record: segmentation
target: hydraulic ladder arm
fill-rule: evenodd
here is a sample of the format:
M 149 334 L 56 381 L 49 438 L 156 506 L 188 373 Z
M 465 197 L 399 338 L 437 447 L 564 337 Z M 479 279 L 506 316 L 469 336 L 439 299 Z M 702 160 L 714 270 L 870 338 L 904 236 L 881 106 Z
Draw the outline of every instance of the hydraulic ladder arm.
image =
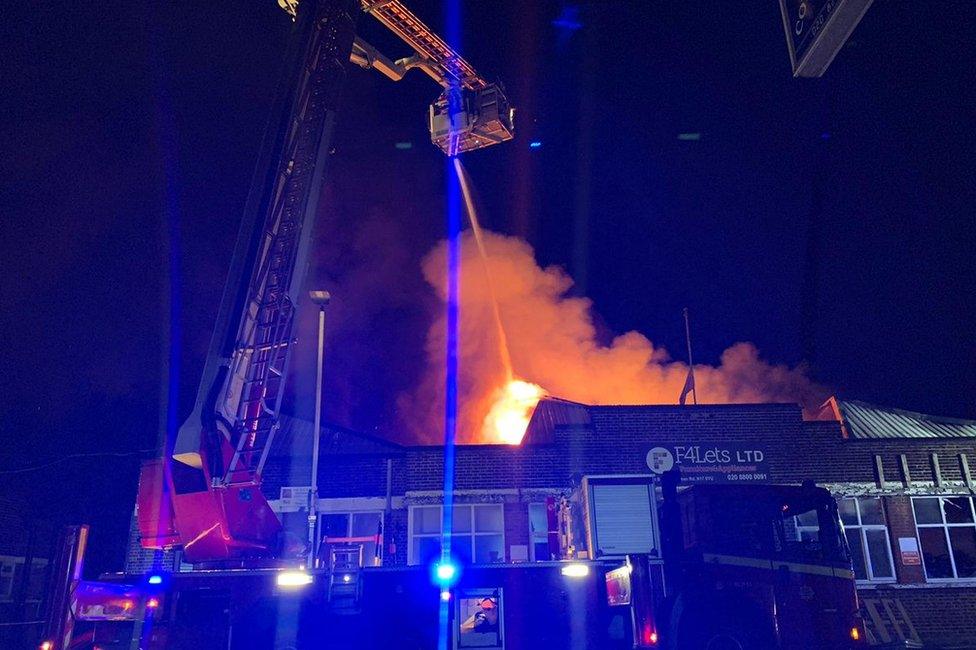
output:
M 259 489 L 262 470 L 275 434 L 293 340 L 297 304 L 307 268 L 307 257 L 339 99 L 355 35 L 358 0 L 305 0 L 297 17 L 283 82 L 262 147 L 261 159 L 254 176 L 194 408 L 172 441 L 167 441 L 164 459 L 147 463 L 140 478 L 139 525 L 144 547 L 182 547 L 186 560 L 197 564 L 272 553 L 281 525 Z
M 513 138 L 512 112 L 500 87 L 489 82 L 397 0 L 278 0 L 296 20 L 283 84 L 263 143 L 193 411 L 173 438 L 167 437 L 163 458 L 144 463 L 139 482 L 138 523 L 144 548 L 182 548 L 186 560 L 194 564 L 236 562 L 246 557 L 274 555 L 281 526 L 260 489 L 261 476 L 277 427 L 294 334 L 293 329 L 340 94 L 348 62 L 375 68 L 397 81 L 410 69 L 420 68 L 446 89 L 430 108 L 431 140 L 449 156 Z M 393 63 L 355 35 L 355 23 L 360 10 L 371 14 L 411 46 L 415 55 Z

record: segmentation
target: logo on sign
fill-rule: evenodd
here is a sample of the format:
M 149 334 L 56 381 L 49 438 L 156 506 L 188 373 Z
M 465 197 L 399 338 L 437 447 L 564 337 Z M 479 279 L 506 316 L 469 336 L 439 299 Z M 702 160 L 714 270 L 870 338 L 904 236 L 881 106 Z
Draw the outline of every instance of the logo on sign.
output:
M 674 465 L 674 456 L 668 449 L 661 447 L 654 447 L 646 454 L 646 462 L 648 467 L 656 474 L 661 474 L 672 469 Z
M 698 482 L 723 482 L 768 481 L 769 477 L 766 452 L 748 443 L 730 441 L 704 445 L 700 444 L 655 446 L 646 453 L 646 464 L 653 474 L 659 475 L 674 468 L 681 471 L 682 481 L 687 483 Z

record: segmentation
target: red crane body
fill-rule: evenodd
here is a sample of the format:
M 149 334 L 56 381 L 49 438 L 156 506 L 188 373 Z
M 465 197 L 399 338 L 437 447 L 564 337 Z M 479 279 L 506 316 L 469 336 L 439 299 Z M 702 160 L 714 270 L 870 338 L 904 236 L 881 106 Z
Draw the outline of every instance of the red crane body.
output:
M 184 560 L 194 564 L 235 564 L 247 558 L 275 556 L 281 525 L 260 489 L 261 475 L 276 432 L 294 336 L 293 329 L 341 91 L 350 61 L 364 68 L 375 68 L 396 81 L 412 68 L 422 69 L 446 89 L 430 109 L 432 142 L 451 155 L 513 138 L 512 112 L 500 87 L 484 81 L 474 69 L 397 0 L 279 0 L 279 4 L 296 18 L 285 73 L 262 146 L 193 410 L 177 432 L 167 431 L 162 457 L 143 464 L 136 513 L 143 547 L 155 549 L 182 548 Z M 411 46 L 415 55 L 392 62 L 356 36 L 356 21 L 360 11 L 369 12 Z

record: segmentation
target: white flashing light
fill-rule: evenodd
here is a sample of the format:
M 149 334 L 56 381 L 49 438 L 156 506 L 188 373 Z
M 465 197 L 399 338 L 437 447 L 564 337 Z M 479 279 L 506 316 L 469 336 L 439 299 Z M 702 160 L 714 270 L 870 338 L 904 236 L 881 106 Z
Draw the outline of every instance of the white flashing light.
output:
M 278 573 L 276 577 L 276 583 L 278 587 L 291 588 L 296 588 L 306 586 L 313 583 L 313 576 L 305 571 L 295 570 L 286 570 Z
M 39 650 L 51 650 L 53 647 L 53 643 L 50 641 L 44 641 L 39 645 Z
M 588 565 L 579 563 L 572 563 L 564 565 L 561 569 L 561 574 L 566 577 L 579 578 L 585 577 L 589 575 L 590 570 Z
M 346 583 L 350 583 L 352 578 L 350 574 L 344 574 L 342 578 L 343 582 Z
M 163 580 L 162 576 L 157 574 L 149 575 L 147 582 L 151 585 L 158 585 L 162 584 Z
M 440 597 L 442 601 L 447 602 L 451 600 L 451 592 L 448 590 L 444 590 L 440 592 Z

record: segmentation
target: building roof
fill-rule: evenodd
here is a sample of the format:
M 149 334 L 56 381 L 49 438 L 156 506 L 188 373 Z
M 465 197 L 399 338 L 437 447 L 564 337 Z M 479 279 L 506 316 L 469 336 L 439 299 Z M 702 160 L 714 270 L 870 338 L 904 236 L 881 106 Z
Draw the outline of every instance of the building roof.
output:
M 801 422 L 801 407 L 794 403 L 720 404 L 685 405 L 663 404 L 631 405 L 588 405 L 552 397 L 546 397 L 539 402 L 531 418 L 522 444 L 544 444 L 552 441 L 556 429 L 585 428 L 608 434 L 618 433 L 622 427 L 626 428 L 651 430 L 661 427 L 663 422 L 682 421 L 691 426 L 701 427 L 707 421 L 718 427 L 719 422 L 728 422 L 761 414 L 776 413 L 790 421 Z
M 521 444 L 528 444 L 550 441 L 555 428 L 575 425 L 582 426 L 589 426 L 591 422 L 589 406 L 575 402 L 552 397 L 546 397 L 539 401 L 534 410 Z
M 878 406 L 859 401 L 847 400 L 834 400 L 848 438 L 859 439 L 884 439 L 913 438 L 920 439 L 943 438 L 976 438 L 976 420 L 966 420 L 925 414 L 898 409 Z

